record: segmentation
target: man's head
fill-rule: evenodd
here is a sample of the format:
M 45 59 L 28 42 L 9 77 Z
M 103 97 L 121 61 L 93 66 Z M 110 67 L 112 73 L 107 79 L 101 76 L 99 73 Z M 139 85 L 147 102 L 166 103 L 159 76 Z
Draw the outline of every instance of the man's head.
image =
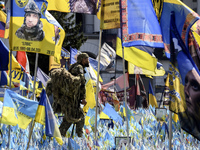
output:
M 198 116 L 199 120 L 200 118 L 200 77 L 196 70 L 194 69 L 190 71 L 186 74 L 185 81 L 185 83 L 184 88 L 185 98 L 187 110 L 190 114 L 194 116 Z
M 28 28 L 31 28 L 37 25 L 39 22 L 41 15 L 40 11 L 38 7 L 34 1 L 30 1 L 26 6 L 24 10 L 25 12 L 25 23 Z
M 85 67 L 89 67 L 89 57 L 87 53 L 82 53 L 78 55 L 77 58 L 77 62 L 81 64 Z

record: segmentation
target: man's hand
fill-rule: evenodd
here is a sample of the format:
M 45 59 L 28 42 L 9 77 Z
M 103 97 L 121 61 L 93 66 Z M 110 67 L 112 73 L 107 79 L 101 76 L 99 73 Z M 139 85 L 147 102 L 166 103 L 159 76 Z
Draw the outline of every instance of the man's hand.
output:
M 87 103 L 87 102 L 84 98 L 81 102 L 82 105 L 83 103 L 84 107 Z

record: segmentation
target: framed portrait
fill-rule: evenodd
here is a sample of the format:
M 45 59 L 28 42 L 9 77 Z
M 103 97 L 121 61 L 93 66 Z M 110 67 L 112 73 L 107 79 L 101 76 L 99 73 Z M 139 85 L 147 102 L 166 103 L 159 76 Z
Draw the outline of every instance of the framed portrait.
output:
M 119 137 L 115 137 L 115 141 L 116 149 L 122 147 L 123 143 L 125 145 L 128 143 L 127 138 L 127 136 L 123 136 Z M 131 143 L 131 137 L 129 137 L 129 143 Z
M 167 113 L 167 109 L 165 108 L 156 108 L 155 111 L 156 116 L 157 120 L 162 121 L 163 121 L 163 118 L 166 114 Z

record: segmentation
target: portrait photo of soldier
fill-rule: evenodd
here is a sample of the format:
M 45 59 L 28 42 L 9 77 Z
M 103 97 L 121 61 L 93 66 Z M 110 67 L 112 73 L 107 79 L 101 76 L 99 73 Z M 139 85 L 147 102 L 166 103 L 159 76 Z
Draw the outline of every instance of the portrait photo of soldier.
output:
M 43 25 L 40 19 L 41 17 L 41 13 L 38 7 L 34 1 L 33 0 L 29 0 L 29 1 L 25 7 L 24 12 L 25 10 L 24 21 L 24 22 L 20 28 L 15 33 L 18 38 L 23 39 L 30 41 L 42 41 L 44 38 L 45 33 L 44 33 L 43 29 Z
M 85 13 L 92 14 L 96 14 L 98 10 L 97 8 L 96 10 L 97 2 L 99 1 L 95 0 L 70 0 L 70 8 L 71 12 Z

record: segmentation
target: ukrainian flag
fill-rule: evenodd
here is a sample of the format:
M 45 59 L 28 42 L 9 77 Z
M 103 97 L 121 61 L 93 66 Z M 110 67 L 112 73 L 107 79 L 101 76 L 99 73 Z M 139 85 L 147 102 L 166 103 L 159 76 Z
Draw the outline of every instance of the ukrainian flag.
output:
M 149 104 L 153 106 L 154 107 L 158 107 L 156 98 L 155 97 L 152 87 L 150 80 L 149 83 Z
M 167 57 L 170 58 L 170 24 L 171 12 L 174 12 L 175 16 L 175 22 L 178 32 L 186 46 L 188 49 L 188 34 L 192 25 L 199 19 L 199 15 L 182 2 L 179 0 L 164 0 L 161 18 L 160 20 L 160 24 L 163 37 L 163 41 L 165 44 L 165 52 Z
M 1 123 L 5 124 L 10 125 L 16 126 L 18 124 L 20 128 L 25 129 L 26 129 L 29 124 L 35 116 L 38 105 L 38 102 L 25 98 L 22 96 L 8 89 L 6 89 L 4 97 L 3 105 L 3 109 L 2 114 Z
M 39 104 L 35 117 L 35 121 L 42 124 L 43 125 L 45 125 L 45 129 L 46 135 L 50 137 L 54 137 L 59 144 L 62 145 L 63 143 L 61 135 L 58 127 L 54 113 L 49 101 L 49 100 L 44 89 L 43 89 L 41 94 L 41 98 L 40 99 Z

